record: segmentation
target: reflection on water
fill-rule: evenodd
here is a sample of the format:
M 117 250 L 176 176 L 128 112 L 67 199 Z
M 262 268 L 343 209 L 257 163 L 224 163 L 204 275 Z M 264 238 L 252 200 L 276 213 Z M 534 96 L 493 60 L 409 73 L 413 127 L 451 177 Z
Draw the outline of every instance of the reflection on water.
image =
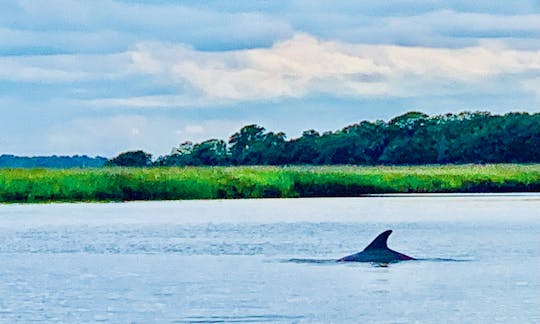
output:
M 540 322 L 540 278 L 537 270 L 540 266 L 540 195 L 377 197 L 357 198 L 166 202 L 101 204 L 0 205 L 0 322 L 108 322 L 247 323 L 270 322 Z M 362 250 L 377 234 L 386 229 L 395 230 L 388 243 L 391 248 L 415 256 L 418 260 L 386 264 L 335 262 L 340 257 Z
M 282 262 L 302 263 L 311 264 L 336 264 L 334 265 L 344 264 L 343 262 L 339 262 L 335 259 L 308 259 L 290 258 L 292 259 L 283 260 Z M 421 261 L 430 262 L 470 262 L 474 260 L 470 259 L 463 259 L 441 258 L 422 258 L 420 259 L 408 260 L 407 262 L 423 262 Z M 366 262 L 376 266 L 387 266 L 390 264 L 401 262 L 405 262 L 406 261 L 397 261 L 388 263 L 372 262 Z M 352 264 L 349 262 L 345 264 Z M 351 263 L 354 264 L 354 262 Z

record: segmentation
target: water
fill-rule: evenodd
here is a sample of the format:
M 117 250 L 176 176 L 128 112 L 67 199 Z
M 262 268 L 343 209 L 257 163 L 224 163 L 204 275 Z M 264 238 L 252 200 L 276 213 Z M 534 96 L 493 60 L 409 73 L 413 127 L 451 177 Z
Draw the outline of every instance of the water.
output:
M 155 202 L 88 204 L 0 205 L 0 321 L 8 323 L 44 322 L 87 323 L 168 323 L 250 323 L 375 322 L 390 323 L 429 322 L 540 322 L 540 194 L 522 195 L 435 195 L 316 199 Z M 388 228 L 394 229 L 388 243 L 393 249 L 424 260 L 391 264 L 386 267 L 374 264 L 327 262 L 363 249 L 376 235 Z

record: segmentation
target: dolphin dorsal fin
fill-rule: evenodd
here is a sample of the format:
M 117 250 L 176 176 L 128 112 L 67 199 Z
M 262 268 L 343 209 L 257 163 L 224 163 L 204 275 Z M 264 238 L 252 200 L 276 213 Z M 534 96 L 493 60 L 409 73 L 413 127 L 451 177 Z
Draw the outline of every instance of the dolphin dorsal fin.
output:
M 388 249 L 387 242 L 387 240 L 389 236 L 392 232 L 392 230 L 387 230 L 377 236 L 364 250 L 365 251 L 375 249 Z

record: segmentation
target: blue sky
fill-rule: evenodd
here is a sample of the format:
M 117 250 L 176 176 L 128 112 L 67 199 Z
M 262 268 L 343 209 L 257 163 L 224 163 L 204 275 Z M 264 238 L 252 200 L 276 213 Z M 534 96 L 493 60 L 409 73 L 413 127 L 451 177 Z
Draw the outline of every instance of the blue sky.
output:
M 0 152 L 21 155 L 80 154 L 112 156 L 127 150 L 143 149 L 157 156 L 169 153 L 172 147 L 186 140 L 199 141 L 211 138 L 226 138 L 245 124 L 255 123 L 274 131 L 283 131 L 290 137 L 299 136 L 305 129 L 334 130 L 361 120 L 387 119 L 409 110 L 418 110 L 431 114 L 476 110 L 504 113 L 511 111 L 540 112 L 540 5 L 539 1 L 316 1 L 148 1 L 6 0 L 0 3 Z

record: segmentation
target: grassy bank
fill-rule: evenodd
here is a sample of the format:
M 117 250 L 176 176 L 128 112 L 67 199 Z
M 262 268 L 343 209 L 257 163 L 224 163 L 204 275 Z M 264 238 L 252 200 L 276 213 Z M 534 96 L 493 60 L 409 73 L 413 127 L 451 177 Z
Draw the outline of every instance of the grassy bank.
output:
M 398 166 L 356 167 L 350 166 L 296 167 L 205 167 L 167 168 L 112 168 L 90 169 L 0 169 L 0 202 L 102 201 L 197 199 L 287 197 L 358 196 L 366 194 L 389 193 L 436 193 L 467 192 L 523 192 L 540 191 L 540 165 L 499 164 L 495 165 Z

